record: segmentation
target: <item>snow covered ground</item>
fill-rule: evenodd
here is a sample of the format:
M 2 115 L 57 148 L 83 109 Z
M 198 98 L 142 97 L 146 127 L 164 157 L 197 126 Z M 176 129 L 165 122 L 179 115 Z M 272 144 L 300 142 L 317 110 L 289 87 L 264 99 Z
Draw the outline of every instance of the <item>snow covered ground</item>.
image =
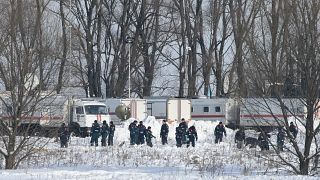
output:
M 42 152 L 30 158 L 23 162 L 18 170 L 0 170 L 0 179 L 8 180 L 15 179 L 81 179 L 91 180 L 100 179 L 291 179 L 295 180 L 312 179 L 319 179 L 319 177 L 296 176 L 292 176 L 288 169 L 280 165 L 274 163 L 272 160 L 264 158 L 263 153 L 270 153 L 270 157 L 274 156 L 273 152 L 260 152 L 260 148 L 254 149 L 244 149 L 240 150 L 235 147 L 234 140 L 234 131 L 227 128 L 227 136 L 222 144 L 214 144 L 213 131 L 218 122 L 194 121 L 189 122 L 189 126 L 195 125 L 197 129 L 199 138 L 195 148 L 191 147 L 187 148 L 186 147 L 178 148 L 175 145 L 175 128 L 178 124 L 170 124 L 169 144 L 165 146 L 161 145 L 159 134 L 161 123 L 153 118 L 149 118 L 143 123 L 147 126 L 151 126 L 153 133 L 157 138 L 153 141 L 154 147 L 149 147 L 145 145 L 139 146 L 129 146 L 129 138 L 128 125 L 133 120 L 129 120 L 121 127 L 116 127 L 115 139 L 114 140 L 115 146 L 111 147 L 93 147 L 89 146 L 90 138 L 79 138 L 73 137 L 68 148 L 64 149 L 59 148 L 59 143 L 52 140 Z M 255 131 L 247 132 L 247 136 L 257 136 Z

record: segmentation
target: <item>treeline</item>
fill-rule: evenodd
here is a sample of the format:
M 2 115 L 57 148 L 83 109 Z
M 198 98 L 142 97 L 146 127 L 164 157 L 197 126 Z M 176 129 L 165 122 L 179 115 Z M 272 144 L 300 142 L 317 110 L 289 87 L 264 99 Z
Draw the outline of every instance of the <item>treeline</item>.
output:
M 42 90 L 53 89 L 58 93 L 69 87 L 79 87 L 90 97 L 129 97 L 129 76 L 131 84 L 131 97 L 140 97 L 156 95 L 192 96 L 238 96 L 242 97 L 281 96 L 291 97 L 302 96 L 309 93 L 307 87 L 314 84 L 318 85 L 320 69 L 319 64 L 319 2 L 315 0 L 295 0 L 289 1 L 273 0 L 152 0 L 37 0 L 10 0 L 1 3 L 0 44 L 0 79 L 5 89 L 10 91 L 27 83 L 36 83 L 37 88 Z

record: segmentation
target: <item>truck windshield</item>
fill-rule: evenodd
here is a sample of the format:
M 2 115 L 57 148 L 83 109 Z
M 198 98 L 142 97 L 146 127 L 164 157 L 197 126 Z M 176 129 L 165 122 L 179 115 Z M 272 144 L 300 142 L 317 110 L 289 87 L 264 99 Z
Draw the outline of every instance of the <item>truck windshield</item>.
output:
M 97 105 L 87 105 L 86 104 L 85 109 L 86 114 L 92 115 L 97 114 L 107 114 L 106 107 L 107 106 Z

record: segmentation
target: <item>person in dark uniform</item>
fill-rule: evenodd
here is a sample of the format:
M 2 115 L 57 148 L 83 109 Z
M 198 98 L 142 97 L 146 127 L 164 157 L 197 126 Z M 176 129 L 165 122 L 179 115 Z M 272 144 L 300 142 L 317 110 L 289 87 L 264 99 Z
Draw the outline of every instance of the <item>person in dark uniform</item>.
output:
M 137 124 L 137 120 L 134 120 L 131 124 L 130 122 L 129 128 L 128 128 L 130 132 L 130 145 L 133 145 L 137 143 L 137 134 L 138 136 L 137 131 L 138 133 L 137 127 L 138 129 Z
M 91 146 L 96 145 L 94 146 L 98 146 L 98 140 L 101 132 L 100 131 L 100 126 L 97 121 L 96 119 L 92 125 L 91 130 L 91 142 L 90 140 Z
M 146 144 L 151 147 L 153 146 L 152 142 L 152 138 L 156 138 L 157 137 L 153 136 L 151 129 L 151 128 L 149 125 L 148 127 L 145 134 L 146 140 Z
M 298 130 L 296 126 L 295 126 L 293 122 L 291 122 L 289 128 L 289 130 L 292 134 L 294 138 L 294 140 L 297 136 Z
M 106 146 L 106 141 L 109 133 L 109 129 L 108 125 L 104 119 L 101 129 L 101 146 Z
M 110 121 L 109 130 L 108 142 L 108 146 L 113 146 L 113 139 L 115 130 L 115 126 L 113 122 L 114 121 Z
M 169 131 L 169 127 L 166 122 L 166 120 L 163 120 L 163 123 L 161 127 L 160 134 L 161 141 L 163 145 L 168 144 L 167 140 Z
M 271 136 L 267 133 L 261 132 L 258 137 L 258 140 L 260 145 L 261 151 L 268 150 L 269 150 L 269 139 Z
M 140 121 L 138 127 L 138 143 L 136 144 L 141 144 L 141 145 L 145 143 L 144 140 L 145 142 L 145 135 L 146 127 L 144 126 L 142 121 Z
M 187 142 L 187 134 L 188 126 L 184 118 L 182 118 L 181 121 L 183 121 L 179 124 L 179 128 L 180 126 L 182 133 L 183 131 L 182 138 L 182 144 L 186 144 Z
M 283 151 L 284 142 L 285 136 L 285 134 L 282 128 L 280 127 L 278 128 L 277 141 L 277 148 L 278 152 Z
M 222 122 L 218 122 L 220 123 L 215 127 L 214 135 L 215 133 L 215 142 L 216 144 L 222 142 L 223 134 L 226 136 L 226 131 L 224 126 Z
M 236 132 L 235 137 L 235 143 L 237 144 L 237 148 L 240 149 L 243 147 L 245 140 L 245 133 L 244 128 L 241 128 Z
M 195 141 L 199 140 L 198 139 L 197 132 L 195 128 L 195 126 L 191 126 L 188 130 L 187 132 L 188 138 L 187 147 L 189 147 L 191 142 L 193 148 L 194 146 L 195 148 Z
M 58 132 L 59 134 L 61 148 L 67 148 L 68 146 L 69 136 L 69 132 L 68 127 L 66 127 L 65 123 L 62 123 L 61 127 L 60 127 Z
M 179 126 L 177 127 L 176 128 L 175 136 L 176 140 L 176 145 L 177 147 L 181 147 L 182 145 L 183 130 L 182 130 L 180 126 Z

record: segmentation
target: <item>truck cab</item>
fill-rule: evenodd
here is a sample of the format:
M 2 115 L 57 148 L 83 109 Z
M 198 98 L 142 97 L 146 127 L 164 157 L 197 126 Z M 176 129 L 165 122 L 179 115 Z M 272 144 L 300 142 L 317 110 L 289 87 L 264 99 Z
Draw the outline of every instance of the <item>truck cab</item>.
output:
M 92 99 L 78 99 L 73 101 L 73 105 L 71 107 L 71 120 L 70 124 L 74 133 L 79 136 L 85 137 L 89 135 L 91 127 L 95 120 L 97 120 L 100 125 L 105 120 L 108 124 L 110 120 L 110 116 L 106 106 L 104 102 L 102 102 Z

